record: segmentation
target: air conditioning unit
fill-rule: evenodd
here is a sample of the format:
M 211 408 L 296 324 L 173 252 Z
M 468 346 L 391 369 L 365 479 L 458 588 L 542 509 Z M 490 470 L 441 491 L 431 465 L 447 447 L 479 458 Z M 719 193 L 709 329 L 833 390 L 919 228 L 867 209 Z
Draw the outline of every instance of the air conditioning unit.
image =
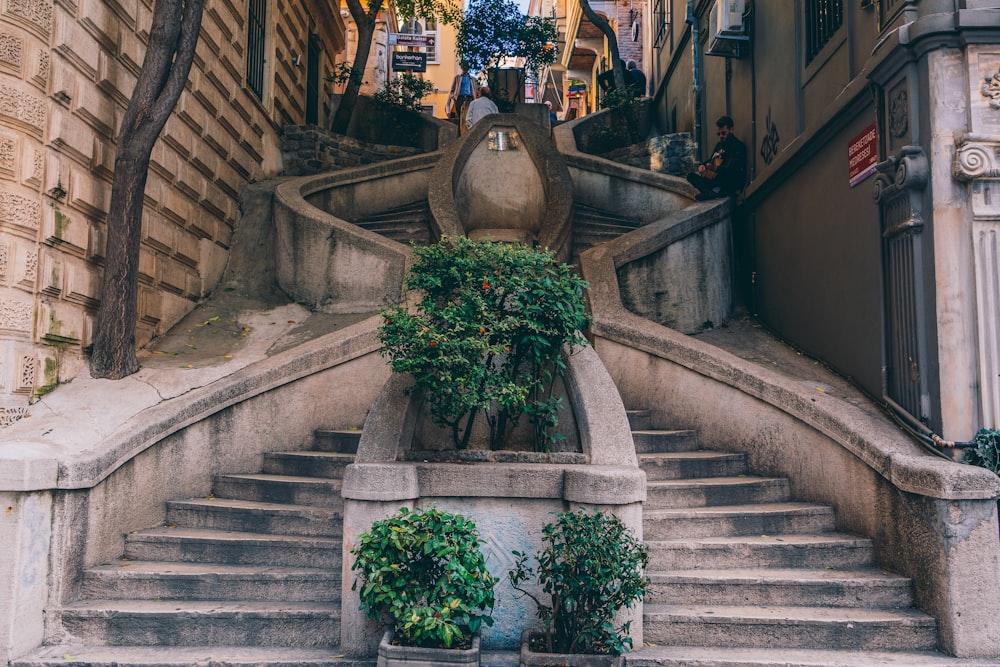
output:
M 708 31 L 708 47 L 704 54 L 724 57 L 741 58 L 749 45 L 749 37 L 744 23 L 745 5 L 745 0 L 717 0 L 710 9 Z
M 743 18 L 745 0 L 717 0 L 711 10 L 711 22 L 717 35 L 742 35 L 744 31 Z

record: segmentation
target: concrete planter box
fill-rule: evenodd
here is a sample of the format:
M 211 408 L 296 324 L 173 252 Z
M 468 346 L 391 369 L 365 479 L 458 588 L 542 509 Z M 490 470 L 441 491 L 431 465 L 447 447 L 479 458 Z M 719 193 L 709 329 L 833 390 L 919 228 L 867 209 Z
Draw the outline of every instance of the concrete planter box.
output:
M 622 656 L 616 656 L 592 654 L 577 654 L 543 653 L 535 652 L 530 649 L 530 637 L 539 633 L 527 630 L 522 635 L 519 667 L 622 667 L 624 660 Z
M 393 631 L 387 629 L 378 647 L 377 667 L 478 667 L 480 663 L 480 638 L 478 633 L 473 636 L 471 649 L 461 649 L 425 648 L 420 647 L 396 646 L 391 643 Z

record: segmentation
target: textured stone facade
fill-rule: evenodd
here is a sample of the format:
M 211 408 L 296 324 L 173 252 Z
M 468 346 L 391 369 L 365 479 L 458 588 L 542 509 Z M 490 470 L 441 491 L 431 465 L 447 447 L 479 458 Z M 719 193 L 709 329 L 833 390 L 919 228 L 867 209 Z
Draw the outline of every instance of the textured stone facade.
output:
M 694 157 L 695 145 L 690 133 L 679 133 L 654 137 L 646 141 L 613 150 L 601 156 L 610 160 L 636 167 L 677 176 L 682 176 L 691 171 L 695 162 Z
M 105 219 L 110 198 L 118 126 L 140 70 L 152 17 L 152 0 L 0 0 L 0 428 L 20 417 L 30 398 L 85 370 L 84 349 L 91 343 L 105 242 Z M 196 58 L 187 87 L 153 151 L 142 224 L 138 335 L 140 344 L 168 329 L 212 289 L 221 275 L 238 216 L 238 197 L 244 185 L 281 171 L 278 136 L 280 125 L 305 121 L 307 44 L 312 31 L 319 89 L 343 43 L 344 28 L 339 12 L 323 3 L 274 0 L 267 7 L 263 100 L 245 86 L 248 12 L 246 0 L 207 0 Z M 326 112 L 323 93 L 313 100 L 321 115 Z

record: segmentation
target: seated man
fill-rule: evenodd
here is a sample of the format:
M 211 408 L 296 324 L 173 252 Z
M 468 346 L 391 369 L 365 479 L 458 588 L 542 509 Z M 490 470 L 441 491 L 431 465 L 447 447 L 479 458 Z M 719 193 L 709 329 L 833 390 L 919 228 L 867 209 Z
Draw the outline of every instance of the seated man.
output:
M 712 157 L 698 165 L 696 171 L 688 174 L 686 179 L 700 191 L 695 199 L 702 201 L 733 196 L 742 190 L 746 182 L 746 170 L 747 150 L 745 144 L 733 135 L 733 120 L 727 116 L 722 116 L 716 121 L 717 133 L 720 139 L 713 149 Z
M 466 117 L 466 129 L 470 129 L 473 125 L 487 115 L 499 112 L 498 108 L 491 98 L 491 92 L 489 86 L 482 86 L 479 90 L 477 98 L 469 104 Z

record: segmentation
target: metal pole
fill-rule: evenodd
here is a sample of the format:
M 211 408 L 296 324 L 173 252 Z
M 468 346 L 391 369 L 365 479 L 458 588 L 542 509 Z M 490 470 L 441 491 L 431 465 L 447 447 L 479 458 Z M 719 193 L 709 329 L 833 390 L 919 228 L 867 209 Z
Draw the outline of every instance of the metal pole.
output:
M 700 32 L 694 10 L 695 0 L 688 0 L 686 22 L 691 26 L 693 69 L 694 119 L 694 138 L 697 143 L 699 160 L 705 157 L 702 152 L 701 131 L 701 64 L 700 41 Z

